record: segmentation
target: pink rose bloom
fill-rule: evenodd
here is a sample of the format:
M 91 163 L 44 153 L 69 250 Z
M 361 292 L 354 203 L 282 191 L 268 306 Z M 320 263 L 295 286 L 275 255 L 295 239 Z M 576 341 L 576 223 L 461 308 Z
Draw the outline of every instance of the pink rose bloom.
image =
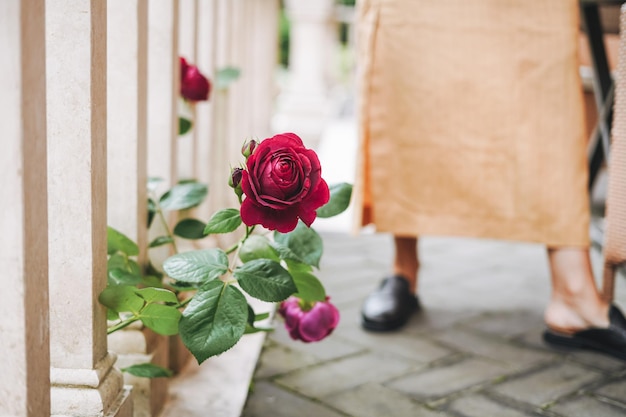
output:
M 194 102 L 208 100 L 211 86 L 207 78 L 201 74 L 199 70 L 196 66 L 188 64 L 186 60 L 182 57 L 180 57 L 180 75 L 181 79 L 180 84 L 180 95 L 187 100 Z
M 241 216 L 244 223 L 249 226 L 260 224 L 270 230 L 286 233 L 295 229 L 299 218 L 309 227 L 317 217 L 316 210 L 328 202 L 331 197 L 327 183 L 322 179 L 320 162 L 317 155 L 313 150 L 305 148 L 301 139 L 292 132 L 276 135 L 248 148 L 252 153 L 247 159 L 241 182 L 243 192 L 246 196 L 241 206 Z
M 282 303 L 279 309 L 279 313 L 285 320 L 285 326 L 289 333 L 292 339 L 307 342 L 312 342 L 319 341 L 330 335 L 339 323 L 339 312 L 336 307 L 329 302 L 327 297 L 325 302 L 316 302 L 310 310 L 303 311 L 299 303 L 299 299 L 295 297 L 291 297 Z

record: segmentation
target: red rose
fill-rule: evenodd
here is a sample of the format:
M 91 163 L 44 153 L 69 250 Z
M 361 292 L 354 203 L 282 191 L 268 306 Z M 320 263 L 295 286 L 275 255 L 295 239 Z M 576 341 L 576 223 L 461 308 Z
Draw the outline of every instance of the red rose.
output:
M 270 230 L 286 233 L 295 229 L 299 218 L 309 227 L 315 219 L 317 209 L 329 201 L 330 195 L 328 186 L 321 176 L 321 168 L 319 160 L 315 152 L 304 147 L 302 140 L 294 133 L 284 133 L 265 140 L 258 144 L 247 160 L 241 183 L 243 191 L 246 196 L 241 206 L 241 216 L 244 223 L 249 226 L 260 224 Z
M 181 79 L 180 88 L 180 94 L 186 99 L 190 101 L 204 101 L 208 100 L 211 86 L 207 78 L 202 75 L 196 66 L 188 64 L 184 58 L 180 57 L 180 75 Z
M 319 341 L 331 334 L 338 324 L 340 316 L 336 307 L 330 303 L 328 296 L 324 302 L 315 302 L 313 306 L 307 310 L 303 310 L 298 298 L 291 297 L 281 303 L 279 310 L 279 314 L 285 319 L 285 326 L 292 339 L 296 340 L 300 340 L 307 343 Z

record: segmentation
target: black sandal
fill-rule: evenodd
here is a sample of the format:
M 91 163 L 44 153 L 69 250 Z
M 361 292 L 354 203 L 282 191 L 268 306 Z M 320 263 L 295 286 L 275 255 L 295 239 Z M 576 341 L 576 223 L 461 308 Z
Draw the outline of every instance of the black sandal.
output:
M 584 349 L 599 352 L 626 361 L 626 319 L 622 313 L 615 305 L 611 305 L 609 312 L 609 321 L 610 323 L 608 328 L 591 328 L 579 331 L 570 335 L 562 334 L 549 329 L 544 332 L 543 338 L 546 343 L 553 346 L 574 349 Z

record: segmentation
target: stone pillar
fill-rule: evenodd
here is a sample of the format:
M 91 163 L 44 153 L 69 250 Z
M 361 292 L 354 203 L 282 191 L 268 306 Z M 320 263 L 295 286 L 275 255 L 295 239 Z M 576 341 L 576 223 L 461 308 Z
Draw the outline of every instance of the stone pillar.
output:
M 291 23 L 290 35 L 289 64 L 289 78 L 286 90 L 279 99 L 279 109 L 274 121 L 274 130 L 297 132 L 303 139 L 307 145 L 313 147 L 317 145 L 325 123 L 329 116 L 330 103 L 327 88 L 326 74 L 328 51 L 328 27 L 331 23 L 334 9 L 334 0 L 321 0 L 304 2 L 300 0 L 286 0 L 286 11 Z
M 46 2 L 46 26 L 48 149 L 50 322 L 51 390 L 51 416 L 131 416 L 130 388 L 124 388 L 122 374 L 114 368 L 115 356 L 107 352 L 105 308 L 99 304 L 97 298 L 106 285 L 106 188 L 106 2 L 83 0 L 52 0 Z
M 176 140 L 178 136 L 178 104 L 180 75 L 178 53 L 178 24 L 179 0 L 148 1 L 148 46 L 149 50 L 148 55 L 148 175 L 163 178 L 168 188 L 177 182 Z
M 107 41 L 108 45 L 107 68 L 108 192 L 108 224 L 124 233 L 137 243 L 140 249 L 138 263 L 144 267 L 147 263 L 147 83 L 148 39 L 148 0 L 116 0 L 108 2 L 107 15 L 108 21 Z M 134 364 L 150 362 L 167 368 L 168 345 L 166 336 L 159 336 L 141 326 L 131 326 L 108 336 L 110 350 L 118 354 L 118 367 L 126 367 Z M 135 417 L 157 416 L 162 408 L 167 396 L 168 379 L 164 378 L 151 379 L 135 377 L 125 372 L 124 377 L 125 383 L 133 386 L 133 405 Z
M 254 134 L 262 139 L 271 135 L 271 120 L 274 108 L 274 99 L 277 95 L 276 72 L 278 58 L 278 32 L 279 0 L 258 0 L 251 3 L 252 9 L 251 13 L 253 29 L 250 37 L 252 66 L 255 70 L 255 77 L 248 97 L 252 101 L 251 112 L 251 124 Z
M 217 47 L 216 41 L 217 19 L 217 0 L 202 0 L 198 3 L 197 14 L 197 45 L 196 62 L 201 72 L 211 80 L 213 90 L 208 102 L 201 102 L 196 104 L 195 123 L 194 130 L 196 137 L 196 148 L 194 152 L 195 164 L 195 174 L 198 181 L 210 185 L 210 193 L 213 192 L 211 180 L 211 144 L 214 139 L 213 128 L 214 122 L 213 115 L 216 93 L 215 70 Z M 196 210 L 200 219 L 208 220 L 211 214 L 207 198 Z
M 50 415 L 48 282 L 47 201 L 46 181 L 45 20 L 43 0 L 7 0 L 0 2 L 0 53 L 4 60 L 0 68 L 0 120 L 3 149 L 0 155 L 0 186 L 3 196 L 3 212 L 0 218 L 0 226 L 3 236 L 0 240 L 0 268 L 3 272 L 3 285 L 10 294 L 0 305 L 0 367 L 2 374 L 0 381 L 0 416 L 37 417 Z
M 126 235 L 138 244 L 140 249 L 139 264 L 145 266 L 147 242 L 147 61 L 147 20 L 148 0 L 115 0 L 108 3 L 108 25 L 107 40 L 108 44 L 107 65 L 107 122 L 108 142 L 107 146 L 108 160 L 108 203 L 107 208 L 108 224 Z
M 178 175 L 180 179 L 197 179 L 197 175 L 196 162 L 194 157 L 197 147 L 196 143 L 198 139 L 196 124 L 196 105 L 185 102 L 182 98 L 178 97 L 179 114 L 191 120 L 193 124 L 191 131 L 177 139 L 178 158 Z M 178 27 L 179 33 L 179 55 L 186 58 L 191 64 L 197 65 L 198 19 L 198 0 L 180 0 L 180 7 Z M 207 76 L 206 72 L 202 73 Z

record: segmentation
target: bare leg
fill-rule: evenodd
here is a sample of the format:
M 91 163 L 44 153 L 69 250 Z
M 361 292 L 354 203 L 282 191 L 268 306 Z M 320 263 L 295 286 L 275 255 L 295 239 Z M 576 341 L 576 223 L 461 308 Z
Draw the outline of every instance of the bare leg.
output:
M 394 236 L 395 255 L 394 260 L 394 273 L 404 277 L 409 281 L 411 293 L 415 293 L 417 288 L 417 272 L 419 267 L 419 263 L 417 249 L 417 238 L 413 237 L 406 237 Z
M 564 333 L 570 333 L 590 327 L 608 327 L 608 303 L 602 299 L 594 281 L 588 249 L 582 248 L 571 248 L 548 248 L 548 254 L 552 279 L 552 295 L 545 313 L 545 321 L 551 329 Z

